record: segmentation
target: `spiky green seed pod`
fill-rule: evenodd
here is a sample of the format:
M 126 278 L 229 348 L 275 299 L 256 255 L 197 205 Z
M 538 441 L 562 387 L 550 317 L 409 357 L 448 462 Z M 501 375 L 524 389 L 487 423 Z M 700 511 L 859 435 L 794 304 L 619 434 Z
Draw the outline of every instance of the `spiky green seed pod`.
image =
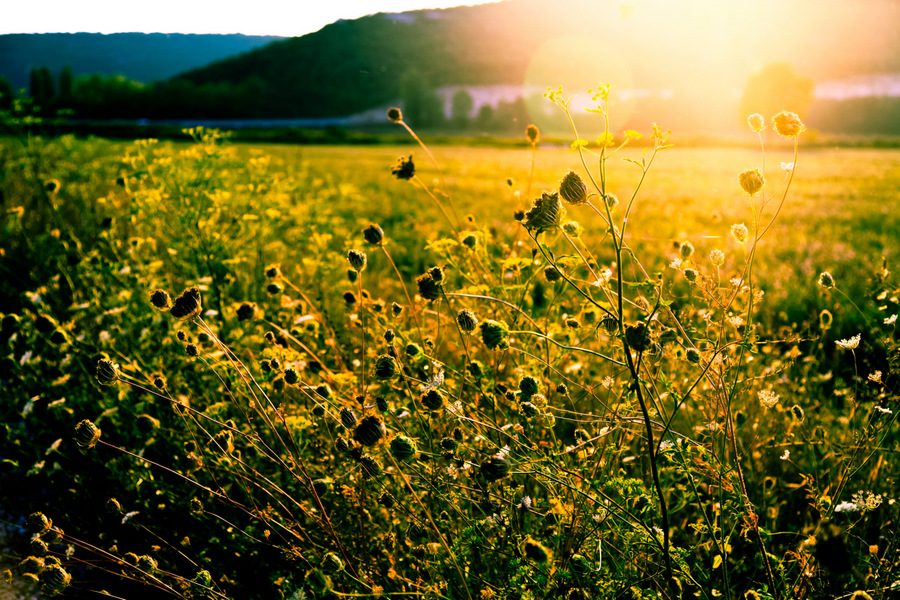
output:
M 317 417 L 321 417 L 325 415 L 326 411 L 324 406 L 320 404 L 316 403 L 312 410 L 313 414 L 313 415 Z
M 580 224 L 576 221 L 568 221 L 562 225 L 562 229 L 569 237 L 578 238 L 582 235 L 584 230 Z
M 434 279 L 433 275 L 429 272 L 419 276 L 416 280 L 419 295 L 426 300 L 433 301 L 439 299 L 441 295 L 441 291 L 442 287 L 440 283 Z
M 405 462 L 412 459 L 415 455 L 417 451 L 417 447 L 414 440 L 404 435 L 400 435 L 393 438 L 390 443 L 390 451 L 392 456 L 397 460 L 401 462 Z
M 611 213 L 619 204 L 619 199 L 614 193 L 608 193 L 603 196 L 604 203 L 608 208 Z
M 50 530 L 52 526 L 52 520 L 42 513 L 40 512 L 35 512 L 28 516 L 26 520 L 26 528 L 28 532 L 34 535 L 40 535 Z
M 96 375 L 98 382 L 102 385 L 111 385 L 119 380 L 119 366 L 108 359 L 100 359 L 97 364 Z
M 349 265 L 358 272 L 362 271 L 366 268 L 367 262 L 367 257 L 365 253 L 356 249 L 352 249 L 348 251 L 347 259 L 348 258 Z
M 421 400 L 422 404 L 429 410 L 434 411 L 440 410 L 445 405 L 445 400 L 442 394 L 437 389 L 432 389 L 422 395 Z
M 569 391 L 567 386 L 563 383 L 561 383 L 557 385 L 556 389 L 557 393 L 564 396 L 568 396 Z
M 382 472 L 382 466 L 376 459 L 369 455 L 367 454 L 360 457 L 359 462 L 365 472 L 369 477 L 374 478 L 378 477 Z
M 476 235 L 471 233 L 469 233 L 464 236 L 462 240 L 462 244 L 471 250 L 475 248 L 478 244 L 478 239 Z
M 559 195 L 566 201 L 573 205 L 580 205 L 588 202 L 588 188 L 586 183 L 580 175 L 570 169 L 560 182 L 559 191 Z
M 353 409 L 348 407 L 343 407 L 340 412 L 340 420 L 342 424 L 349 430 L 354 429 L 358 421 L 357 416 Z
M 375 363 L 375 375 L 378 379 L 385 380 L 391 379 L 397 375 L 398 371 L 398 366 L 396 361 L 392 356 L 385 354 L 378 357 Z
M 85 449 L 89 449 L 95 446 L 101 435 L 101 431 L 94 423 L 86 419 L 81 421 L 76 425 L 74 438 L 78 446 Z
M 559 194 L 555 192 L 551 194 L 543 192 L 541 197 L 534 200 L 532 208 L 526 212 L 523 224 L 528 230 L 533 231 L 538 234 L 546 230 L 551 230 L 560 226 L 566 214 L 566 210 L 562 205 L 559 198 Z
M 479 324 L 482 340 L 486 347 L 491 350 L 504 349 L 509 345 L 507 341 L 509 330 L 505 322 L 486 319 Z
M 686 358 L 688 362 L 695 365 L 700 363 L 702 357 L 700 351 L 694 348 L 688 348 L 686 352 Z
M 678 337 L 678 333 L 674 328 L 665 327 L 659 332 L 658 340 L 660 344 L 664 344 L 676 341 Z
M 799 422 L 803 422 L 805 417 L 804 409 L 798 405 L 793 405 L 790 410 L 793 418 Z
M 264 272 L 266 277 L 272 279 L 276 279 L 282 277 L 282 273 L 279 263 L 275 263 L 270 265 L 266 267 Z
M 282 294 L 284 290 L 284 286 L 279 282 L 271 282 L 266 286 L 266 290 L 268 294 L 274 296 Z
M 170 295 L 165 290 L 159 289 L 155 289 L 150 294 L 150 303 L 156 308 L 161 311 L 167 311 L 171 309 L 173 305 Z
M 140 569 L 148 573 L 152 574 L 157 570 L 158 564 L 156 560 L 152 557 L 148 555 L 142 555 L 138 557 L 137 566 Z
M 170 310 L 170 314 L 177 319 L 182 321 L 194 319 L 201 314 L 201 297 L 199 288 L 192 286 L 175 299 L 174 304 Z
M 167 381 L 164 375 L 157 373 L 152 376 L 152 382 L 155 388 L 161 391 L 165 390 L 167 386 Z
M 42 593 L 48 596 L 54 596 L 64 592 L 71 582 L 72 576 L 59 565 L 50 565 L 43 570 L 39 577 Z
M 325 399 L 331 398 L 332 392 L 328 384 L 323 384 L 315 387 L 316 394 Z
M 506 458 L 500 455 L 495 455 L 482 461 L 479 470 L 482 476 L 490 482 L 497 481 L 505 477 L 509 474 L 510 466 Z
M 377 246 L 383 244 L 384 234 L 383 230 L 378 224 L 371 223 L 363 232 L 364 239 L 370 244 Z
M 468 364 L 468 369 L 469 373 L 477 380 L 484 377 L 484 365 L 480 361 L 474 360 Z
M 354 432 L 353 436 L 356 441 L 365 446 L 374 446 L 385 436 L 386 432 L 385 426 L 381 417 L 372 415 L 364 418 L 360 421 Z
M 585 575 L 593 570 L 591 563 L 587 558 L 580 554 L 573 554 L 569 562 L 569 568 L 572 573 L 580 575 Z
M 796 137 L 801 133 L 807 129 L 796 113 L 785 111 L 781 111 L 772 118 L 773 125 L 777 133 L 782 136 L 789 138 Z
M 458 312 L 457 318 L 457 322 L 461 330 L 467 333 L 470 333 L 475 330 L 478 325 L 478 320 L 474 313 L 468 309 L 463 309 Z
M 639 352 L 642 352 L 648 349 L 651 341 L 650 331 L 644 322 L 639 322 L 626 327 L 625 332 L 625 339 L 629 347 Z
M 575 318 L 569 317 L 564 320 L 564 322 L 567 328 L 572 329 L 580 329 L 581 325 L 580 321 Z
M 194 514 L 198 514 L 202 513 L 204 509 L 203 504 L 201 500 L 197 498 L 192 498 L 190 502 L 190 511 Z

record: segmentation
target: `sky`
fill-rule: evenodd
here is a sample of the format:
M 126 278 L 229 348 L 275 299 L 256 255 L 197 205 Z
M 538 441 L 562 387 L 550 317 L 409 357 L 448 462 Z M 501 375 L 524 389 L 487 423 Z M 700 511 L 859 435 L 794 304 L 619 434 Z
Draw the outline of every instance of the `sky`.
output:
M 353 19 L 380 12 L 400 12 L 410 10 L 481 4 L 489 0 L 179 0 L 154 0 L 150 2 L 124 2 L 120 0 L 21 0 L 5 3 L 0 20 L 0 34 L 21 33 L 86 32 L 106 33 L 127 32 L 194 33 L 240 33 L 251 35 L 299 36 L 315 31 L 339 19 Z

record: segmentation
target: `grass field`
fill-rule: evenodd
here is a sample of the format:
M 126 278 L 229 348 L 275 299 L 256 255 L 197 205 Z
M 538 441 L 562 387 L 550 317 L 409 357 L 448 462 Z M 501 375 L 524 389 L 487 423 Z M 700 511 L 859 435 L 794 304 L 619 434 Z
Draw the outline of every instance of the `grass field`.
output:
M 119 144 L 96 139 L 4 140 L 0 145 L 3 327 L 0 342 L 2 504 L 12 536 L 0 559 L 17 585 L 72 596 L 162 594 L 185 598 L 324 598 L 418 596 L 437 599 L 640 598 L 894 598 L 900 588 L 896 330 L 900 291 L 893 271 L 900 246 L 900 150 L 801 148 L 786 197 L 792 151 L 781 145 L 763 155 L 751 137 L 746 148 L 664 148 L 656 154 L 624 221 L 642 166 L 655 151 L 626 148 L 605 159 L 606 189 L 620 200 L 608 214 L 596 189 L 589 205 L 554 201 L 569 168 L 587 178 L 577 151 L 561 147 L 513 148 L 433 147 L 440 171 L 417 146 L 344 146 L 233 145 L 200 131 L 194 142 Z M 737 174 L 766 166 L 762 193 L 743 193 Z M 415 166 L 392 174 L 391 166 L 412 151 Z M 783 208 L 755 245 L 754 208 L 762 228 Z M 743 222 L 750 232 L 742 244 L 730 230 Z M 600 158 L 589 152 L 586 164 L 599 179 Z

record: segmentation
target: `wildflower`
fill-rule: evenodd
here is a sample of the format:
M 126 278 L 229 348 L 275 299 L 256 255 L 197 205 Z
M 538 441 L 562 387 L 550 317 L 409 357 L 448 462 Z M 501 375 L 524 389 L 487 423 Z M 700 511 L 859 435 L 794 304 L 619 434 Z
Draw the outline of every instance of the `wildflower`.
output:
M 740 224 L 735 224 L 731 226 L 731 233 L 734 239 L 738 242 L 742 244 L 746 242 L 749 236 L 749 231 L 747 227 L 742 223 Z
M 471 310 L 463 309 L 458 312 L 457 318 L 457 322 L 461 330 L 468 333 L 474 331 L 478 324 L 478 321 L 475 315 Z
M 761 404 L 767 409 L 773 407 L 778 403 L 780 396 L 771 390 L 762 390 L 758 392 L 758 397 Z
M 858 334 L 848 339 L 837 340 L 835 343 L 839 348 L 852 350 L 857 348 L 861 340 L 861 334 Z
M 868 375 L 868 380 L 878 383 L 879 382 L 881 382 L 882 377 L 882 373 L 879 369 Z
M 119 380 L 119 366 L 108 359 L 102 359 L 97 362 L 96 374 L 98 381 L 101 385 L 111 385 Z
M 896 314 L 884 319 L 884 324 L 890 325 L 894 324 L 897 321 L 898 315 L 897 316 Z
M 374 446 L 385 436 L 386 432 L 385 426 L 381 417 L 372 415 L 361 420 L 355 430 L 353 436 L 356 441 L 365 446 Z
M 609 389 L 613 386 L 615 382 L 613 378 L 608 376 L 601 381 L 601 386 L 607 389 Z
M 392 439 L 390 443 L 390 451 L 392 456 L 399 461 L 404 462 L 413 458 L 417 451 L 415 441 L 403 434 Z
M 535 199 L 532 207 L 525 215 L 524 226 L 529 230 L 535 230 L 536 235 L 545 230 L 553 229 L 560 226 L 566 214 L 566 210 L 561 203 L 557 191 L 550 194 L 546 192 L 542 192 L 541 198 Z
M 389 108 L 386 114 L 387 118 L 393 122 L 397 123 L 401 122 L 403 118 L 402 113 L 400 109 L 395 107 L 391 107 L 393 108 Z
M 482 322 L 479 327 L 480 328 L 482 340 L 488 349 L 494 350 L 506 348 L 508 345 L 507 338 L 509 331 L 508 327 L 505 322 L 487 319 Z
M 363 236 L 368 243 L 374 245 L 381 245 L 384 237 L 384 231 L 379 225 L 372 223 L 363 231 Z
M 877 495 L 870 491 L 858 491 L 851 497 L 851 501 L 862 510 L 873 510 L 879 507 L 882 503 L 883 497 L 879 494 Z
M 588 199 L 588 190 L 587 185 L 583 178 L 570 169 L 560 182 L 559 195 L 565 200 L 571 204 L 576 206 L 586 203 Z
M 413 162 L 413 155 L 411 154 L 407 157 L 403 156 L 399 157 L 395 163 L 391 168 L 391 173 L 400 180 L 411 180 L 415 175 L 415 166 Z
M 259 310 L 257 304 L 252 302 L 245 302 L 237 309 L 237 316 L 239 321 L 254 320 L 259 317 Z
M 201 298 L 199 289 L 196 287 L 191 287 L 183 292 L 175 300 L 170 312 L 172 316 L 179 320 L 190 320 L 195 318 L 201 314 Z
M 172 302 L 171 298 L 167 292 L 161 289 L 157 289 L 150 293 L 151 304 L 158 309 L 162 311 L 166 311 L 172 308 Z
M 742 189 L 751 196 L 759 192 L 763 187 L 765 183 L 765 176 L 759 168 L 742 171 L 739 175 L 739 182 Z
M 693 254 L 695 250 L 693 245 L 689 241 L 685 241 L 681 243 L 679 250 L 679 254 L 683 260 L 688 260 Z
M 787 138 L 797 137 L 802 132 L 807 129 L 796 113 L 786 111 L 782 111 L 773 117 L 772 120 L 776 132 L 780 135 Z
M 833 288 L 835 284 L 834 279 L 830 272 L 825 271 L 821 273 L 818 279 L 818 284 L 828 289 Z
M 87 449 L 93 448 L 101 436 L 101 431 L 94 423 L 86 419 L 77 424 L 75 430 L 75 440 L 79 447 Z
M 439 299 L 441 295 L 441 283 L 435 279 L 432 272 L 428 272 L 418 277 L 416 282 L 420 296 L 424 299 L 433 301 Z
M 684 275 L 687 281 L 692 283 L 696 282 L 699 278 L 699 273 L 696 269 L 688 268 L 684 270 Z
M 758 133 L 765 129 L 765 120 L 763 116 L 758 113 L 754 113 L 748 117 L 748 125 L 753 131 Z
M 536 144 L 538 142 L 540 134 L 539 130 L 537 126 L 533 124 L 529 124 L 526 129 L 526 135 L 528 139 L 532 144 Z
M 724 252 L 718 249 L 713 249 L 710 253 L 709 257 L 712 264 L 717 267 L 721 267 L 724 263 L 725 259 L 725 255 Z
M 613 211 L 618 205 L 619 201 L 618 197 L 614 194 L 610 193 L 606 193 L 603 197 L 604 202 L 607 207 L 609 211 Z
M 781 162 L 781 167 L 784 171 L 789 172 L 793 171 L 795 162 Z
M 365 253 L 354 249 L 348 250 L 348 261 L 353 269 L 359 272 L 365 269 L 367 262 L 367 257 Z

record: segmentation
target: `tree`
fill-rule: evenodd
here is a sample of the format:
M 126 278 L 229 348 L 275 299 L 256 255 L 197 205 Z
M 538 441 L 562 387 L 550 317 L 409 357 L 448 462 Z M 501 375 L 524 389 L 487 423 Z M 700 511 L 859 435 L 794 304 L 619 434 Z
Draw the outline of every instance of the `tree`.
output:
M 62 68 L 59 77 L 59 98 L 62 103 L 69 103 L 71 99 L 74 79 L 73 72 L 71 66 L 67 65 Z
M 469 123 L 469 117 L 474 105 L 474 101 L 470 93 L 466 89 L 461 89 L 454 93 L 451 102 L 451 121 L 454 127 L 460 129 L 465 129 Z
M 400 95 L 403 107 L 404 117 L 412 126 L 429 127 L 440 125 L 444 117 L 441 99 L 427 83 L 421 74 L 416 71 L 409 71 L 400 79 Z
M 46 67 L 33 68 L 30 73 L 30 77 L 29 94 L 36 106 L 41 108 L 48 107 L 54 96 L 54 79 L 50 70 Z
M 768 119 L 782 110 L 788 110 L 804 117 L 812 102 L 814 85 L 812 79 L 798 75 L 790 64 L 783 63 L 775 63 L 766 66 L 749 78 L 740 103 L 742 121 L 746 123 L 746 117 L 758 112 Z
M 11 109 L 15 95 L 15 91 L 10 80 L 4 77 L 0 77 L 0 110 L 7 110 Z

